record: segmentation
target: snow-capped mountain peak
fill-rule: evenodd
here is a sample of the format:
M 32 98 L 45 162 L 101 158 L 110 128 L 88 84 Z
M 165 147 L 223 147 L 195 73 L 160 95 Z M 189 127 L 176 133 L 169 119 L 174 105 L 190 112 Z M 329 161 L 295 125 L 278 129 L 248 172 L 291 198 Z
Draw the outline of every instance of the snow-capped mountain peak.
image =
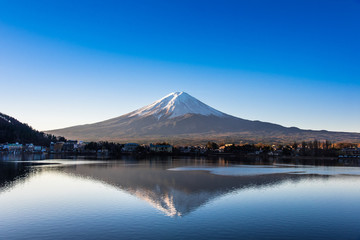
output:
M 196 114 L 208 116 L 212 115 L 220 117 L 225 117 L 225 114 L 205 104 L 188 94 L 184 92 L 173 92 L 157 101 L 151 104 L 137 110 L 131 113 L 130 116 L 148 116 L 152 115 L 158 118 L 164 117 L 173 118 L 185 115 L 186 114 Z

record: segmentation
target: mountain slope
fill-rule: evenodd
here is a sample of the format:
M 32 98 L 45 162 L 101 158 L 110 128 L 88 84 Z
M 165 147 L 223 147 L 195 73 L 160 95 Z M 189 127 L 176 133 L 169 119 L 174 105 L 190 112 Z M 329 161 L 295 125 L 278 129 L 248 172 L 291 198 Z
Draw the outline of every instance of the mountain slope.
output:
M 50 144 L 50 142 L 56 140 L 55 136 L 49 135 L 35 130 L 26 124 L 20 122 L 14 118 L 4 114 L 0 113 L 0 143 L 5 143 L 7 142 L 11 143 L 15 142 L 24 143 L 32 143 L 38 145 L 46 146 Z
M 63 135 L 68 138 L 90 141 L 108 140 L 115 141 L 128 141 L 132 140 L 140 142 L 145 142 L 165 140 L 177 143 L 186 143 L 201 142 L 209 140 L 256 141 L 280 142 L 287 141 L 297 141 L 315 139 L 326 139 L 334 141 L 351 141 L 360 142 L 360 134 L 356 133 L 341 133 L 335 132 L 303 130 L 296 128 L 288 128 L 275 124 L 257 121 L 252 121 L 239 118 L 223 113 L 205 104 L 186 93 L 182 92 L 176 92 L 170 94 L 159 100 L 149 105 L 119 117 L 96 123 L 49 131 L 49 133 Z

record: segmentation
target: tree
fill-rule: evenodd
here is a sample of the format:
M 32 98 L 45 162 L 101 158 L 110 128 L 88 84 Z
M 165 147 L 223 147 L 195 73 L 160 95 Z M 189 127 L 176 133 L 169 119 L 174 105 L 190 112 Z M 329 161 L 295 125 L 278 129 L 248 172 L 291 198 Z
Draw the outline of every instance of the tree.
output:
M 219 146 L 217 146 L 219 145 L 214 142 L 211 142 L 209 141 L 206 146 L 207 148 L 213 150 L 218 149 Z
M 307 143 L 304 141 L 302 141 L 301 147 L 301 151 L 300 151 L 302 156 L 305 156 L 306 154 Z
M 296 150 L 297 150 L 298 146 L 297 142 L 295 141 L 292 146 L 293 149 Z

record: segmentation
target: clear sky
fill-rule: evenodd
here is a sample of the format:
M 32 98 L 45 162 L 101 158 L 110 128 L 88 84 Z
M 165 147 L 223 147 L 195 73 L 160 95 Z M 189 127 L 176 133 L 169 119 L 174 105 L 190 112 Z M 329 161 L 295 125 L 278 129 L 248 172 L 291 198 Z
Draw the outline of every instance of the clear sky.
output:
M 165 1 L 89 1 L 36 1 L 0 0 L 0 86 L 1 92 L 0 111 L 30 125 L 39 130 L 46 130 L 100 121 L 127 113 L 148 104 L 174 91 L 184 91 L 218 110 L 242 118 L 265 121 L 308 129 L 319 129 L 360 132 L 360 0 L 301 0 L 197 1 L 193 0 Z

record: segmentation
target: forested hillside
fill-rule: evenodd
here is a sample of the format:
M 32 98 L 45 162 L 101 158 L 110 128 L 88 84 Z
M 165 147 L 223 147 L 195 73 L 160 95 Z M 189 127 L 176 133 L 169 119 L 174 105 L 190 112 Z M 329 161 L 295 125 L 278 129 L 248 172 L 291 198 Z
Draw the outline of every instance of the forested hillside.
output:
M 49 145 L 51 141 L 55 142 L 59 140 L 66 140 L 61 137 L 58 138 L 53 135 L 44 133 L 36 130 L 26 124 L 20 122 L 16 119 L 7 115 L 0 113 L 0 143 L 4 143 L 8 142 L 9 143 L 18 142 L 23 144 L 28 143 L 32 143 L 36 145 L 40 145 L 45 146 Z

